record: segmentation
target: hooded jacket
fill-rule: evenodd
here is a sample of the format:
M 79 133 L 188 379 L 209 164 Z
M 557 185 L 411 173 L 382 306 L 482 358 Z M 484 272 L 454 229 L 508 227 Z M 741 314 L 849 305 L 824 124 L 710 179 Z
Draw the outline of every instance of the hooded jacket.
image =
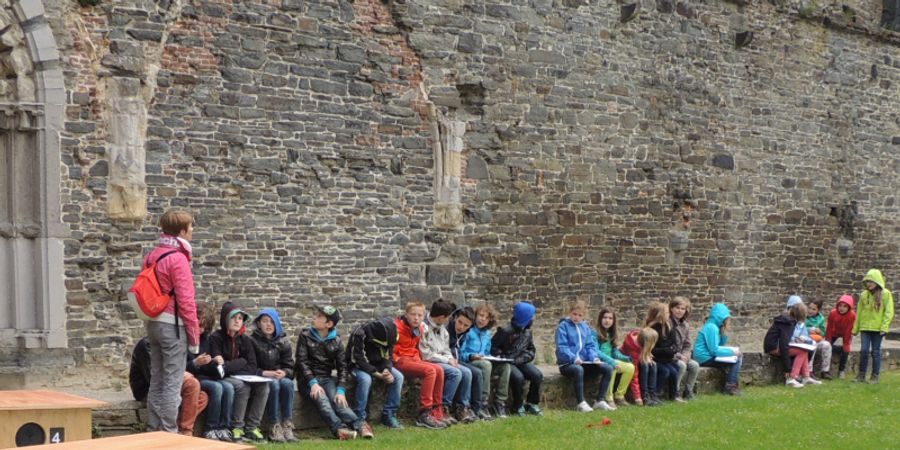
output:
M 490 327 L 480 329 L 473 325 L 466 334 L 462 346 L 460 350 L 461 360 L 465 362 L 471 362 L 472 355 L 491 355 L 491 350 L 492 344 Z
M 789 353 L 789 345 L 797 325 L 797 321 L 791 317 L 787 312 L 774 318 L 773 323 L 768 330 L 764 339 L 764 352 L 771 354 L 777 350 L 786 371 L 789 371 L 791 367 L 791 361 Z
M 210 335 L 203 331 L 200 336 L 199 352 L 196 354 L 191 354 L 189 351 L 187 357 L 186 371 L 194 375 L 199 380 L 218 380 L 222 379 L 217 369 L 217 363 L 211 361 L 205 365 L 198 366 L 193 362 L 196 356 L 204 353 L 211 354 L 210 345 Z
M 398 333 L 393 318 L 384 318 L 367 322 L 354 328 L 349 338 L 346 351 L 347 365 L 350 370 L 357 369 L 370 374 L 393 368 L 393 352 Z
M 449 364 L 453 357 L 449 345 L 449 333 L 445 327 L 436 325 L 431 321 L 431 316 L 425 317 L 425 331 L 418 345 L 421 358 L 425 361 L 436 363 Z
M 686 318 L 677 319 L 673 316 L 670 316 L 670 327 L 675 330 L 675 344 L 676 350 L 675 359 L 685 362 L 689 361 L 692 356 L 691 328 L 689 323 Z
M 395 319 L 395 323 L 398 333 L 397 342 L 394 349 L 393 358 L 394 363 L 402 357 L 412 358 L 415 361 L 421 361 L 421 355 L 418 347 L 421 339 L 425 332 L 425 327 L 424 323 L 419 325 L 418 329 L 415 333 L 406 320 L 404 315 Z
M 829 342 L 833 342 L 837 338 L 842 338 L 842 348 L 844 352 L 850 352 L 850 348 L 852 340 L 852 330 L 857 316 L 854 310 L 854 301 L 852 296 L 848 295 L 842 295 L 838 301 L 835 307 L 830 313 L 827 320 L 826 338 Z M 846 304 L 850 307 L 846 314 L 840 314 L 837 306 L 842 303 Z
M 226 302 L 222 307 L 220 314 L 220 329 L 214 332 L 210 337 L 210 357 L 222 356 L 224 360 L 224 371 L 226 376 L 237 375 L 257 375 L 256 353 L 251 338 L 246 335 L 246 320 L 249 316 L 230 302 Z M 228 334 L 228 322 L 235 314 L 245 314 L 245 323 L 234 336 Z
M 853 328 L 853 334 L 855 335 L 862 331 L 869 331 L 883 333 L 887 333 L 894 318 L 894 302 L 891 291 L 886 289 L 884 278 L 880 270 L 874 269 L 870 269 L 864 278 L 864 281 L 872 281 L 881 288 L 880 299 L 880 303 L 867 288 L 862 291 L 857 309 L 857 319 Z
M 805 321 L 805 325 L 809 331 L 813 328 L 817 328 L 820 332 L 819 334 L 823 336 L 827 333 L 827 325 L 825 317 L 820 310 L 816 315 L 812 316 L 808 316 Z
M 293 379 L 294 373 L 294 363 L 292 347 L 288 338 L 283 330 L 279 315 L 275 309 L 265 307 L 254 320 L 255 329 L 252 335 L 252 339 L 256 353 L 257 363 L 257 374 L 262 375 L 263 370 L 284 370 L 285 378 Z M 264 316 L 269 316 L 274 323 L 275 329 L 272 338 L 267 337 L 259 327 L 259 321 Z
M 734 356 L 732 349 L 721 347 L 727 343 L 727 336 L 720 335 L 720 328 L 731 315 L 730 311 L 724 303 L 717 303 L 712 306 L 708 319 L 698 334 L 693 351 L 695 360 L 702 364 L 717 357 Z
M 346 389 L 348 374 L 343 345 L 335 328 L 330 329 L 325 337 L 320 336 L 315 328 L 309 327 L 302 330 L 298 336 L 295 354 L 295 373 L 298 377 L 298 381 L 302 379 L 309 387 L 318 383 L 317 377 L 332 377 L 336 371 L 337 392 L 343 395 Z
M 558 365 L 563 366 L 575 363 L 577 358 L 584 362 L 590 362 L 599 358 L 599 353 L 594 343 L 590 328 L 586 322 L 582 321 L 577 324 L 573 322 L 570 318 L 567 317 L 560 320 L 556 333 L 556 356 Z
M 530 321 L 523 327 L 518 326 L 513 318 L 510 324 L 503 327 L 499 327 L 493 336 L 491 342 L 491 354 L 499 357 L 512 359 L 514 365 L 519 365 L 533 362 L 536 353 L 531 328 L 532 322 Z
M 673 362 L 678 349 L 677 344 L 677 333 L 674 327 L 669 326 L 668 332 L 664 332 L 662 324 L 654 324 L 651 328 L 658 333 L 659 338 L 652 350 L 652 353 L 655 361 L 659 363 L 664 364 Z
M 171 300 L 163 312 L 150 320 L 161 322 L 184 325 L 187 336 L 188 346 L 194 348 L 199 345 L 200 330 L 195 299 L 195 287 L 190 263 L 192 256 L 190 244 L 180 238 L 164 234 L 160 236 L 159 244 L 144 258 L 143 267 L 147 267 L 166 253 L 176 252 L 159 261 L 156 267 L 156 273 L 161 292 L 165 293 L 174 292 Z M 175 312 L 175 305 L 176 301 L 178 305 L 178 316 L 176 321 Z
M 455 327 L 455 319 L 461 314 L 462 310 L 460 309 L 455 311 L 448 322 L 445 327 L 448 331 L 449 343 L 449 347 L 452 355 L 459 361 L 463 361 L 460 356 L 460 349 L 469 330 L 461 334 L 457 334 Z
M 129 371 L 129 385 L 135 400 L 142 401 L 146 399 L 149 391 L 150 377 L 150 346 L 148 338 L 144 337 L 138 341 L 133 350 Z
M 607 340 L 602 340 L 598 332 L 592 329 L 592 336 L 594 339 L 601 359 L 607 362 L 604 356 L 611 358 L 617 364 L 609 363 L 612 365 L 618 364 L 617 361 L 621 361 L 630 363 L 632 361 L 631 357 L 623 353 L 617 348 L 612 345 L 611 341 Z

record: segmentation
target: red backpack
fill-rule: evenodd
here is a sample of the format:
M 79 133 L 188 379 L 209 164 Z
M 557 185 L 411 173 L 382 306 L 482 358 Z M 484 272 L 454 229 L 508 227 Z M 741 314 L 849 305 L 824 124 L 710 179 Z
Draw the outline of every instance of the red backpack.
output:
M 163 312 L 171 300 L 171 296 L 174 295 L 174 289 L 168 294 L 162 293 L 156 274 L 156 267 L 159 262 L 166 257 L 176 252 L 175 250 L 162 255 L 155 261 L 141 271 L 127 294 L 129 302 L 137 315 L 144 320 L 149 320 L 158 316 Z

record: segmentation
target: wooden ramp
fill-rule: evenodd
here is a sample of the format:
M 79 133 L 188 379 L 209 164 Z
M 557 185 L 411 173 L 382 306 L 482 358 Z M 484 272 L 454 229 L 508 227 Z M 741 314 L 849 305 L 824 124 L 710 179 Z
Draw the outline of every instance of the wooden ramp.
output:
M 39 444 L 85 440 L 91 438 L 92 409 L 107 406 L 107 403 L 66 393 L 44 390 L 14 390 L 10 391 L 0 391 L 0 448 L 17 447 L 17 438 L 20 443 Z
M 137 434 L 71 442 L 60 444 L 51 444 L 29 447 L 29 449 L 60 450 L 101 450 L 105 449 L 124 450 L 164 449 L 169 450 L 245 450 L 256 449 L 252 445 L 237 443 L 229 443 L 165 432 L 150 432 Z

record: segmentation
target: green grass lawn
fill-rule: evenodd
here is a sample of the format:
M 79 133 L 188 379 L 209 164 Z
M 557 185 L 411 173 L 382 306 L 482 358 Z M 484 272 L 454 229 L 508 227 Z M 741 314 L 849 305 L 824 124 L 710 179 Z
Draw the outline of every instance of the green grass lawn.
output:
M 778 386 L 745 389 L 742 397 L 736 398 L 717 395 L 701 396 L 687 404 L 668 403 L 658 408 L 627 407 L 611 412 L 578 413 L 573 411 L 546 411 L 543 418 L 525 417 L 455 426 L 447 430 L 428 430 L 408 425 L 404 430 L 388 430 L 379 426 L 375 427 L 376 439 L 369 441 L 357 440 L 344 442 L 328 439 L 327 431 L 313 431 L 304 435 L 300 444 L 261 444 L 260 449 L 283 449 L 307 447 L 313 445 L 331 448 L 380 447 L 399 449 L 435 448 L 446 449 L 522 448 L 537 449 L 601 448 L 610 445 L 620 448 L 657 448 L 724 449 L 762 448 L 771 449 L 817 449 L 834 448 L 877 449 L 900 448 L 900 430 L 897 420 L 900 409 L 900 372 L 882 374 L 880 385 L 858 384 L 845 380 L 827 382 L 823 385 L 794 389 Z M 605 417 L 612 421 L 608 426 L 587 426 L 600 423 Z

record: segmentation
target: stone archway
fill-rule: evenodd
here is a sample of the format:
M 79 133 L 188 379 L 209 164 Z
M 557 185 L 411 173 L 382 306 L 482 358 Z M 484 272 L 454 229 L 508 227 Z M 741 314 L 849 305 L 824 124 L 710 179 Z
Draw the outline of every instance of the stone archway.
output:
M 60 219 L 60 130 L 62 126 L 65 91 L 56 42 L 44 15 L 43 3 L 39 0 L 0 0 L 0 348 L 66 348 L 65 317 L 65 294 L 63 282 L 63 238 L 67 232 Z

